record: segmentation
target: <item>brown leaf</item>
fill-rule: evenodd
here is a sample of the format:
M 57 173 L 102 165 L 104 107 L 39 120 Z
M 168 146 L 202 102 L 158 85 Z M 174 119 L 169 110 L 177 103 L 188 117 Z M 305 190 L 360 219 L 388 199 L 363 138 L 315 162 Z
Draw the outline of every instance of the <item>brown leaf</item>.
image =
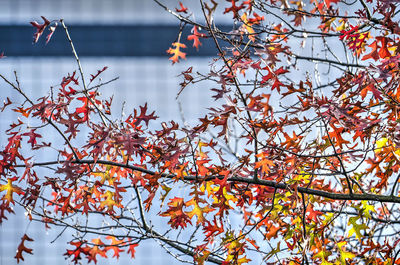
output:
M 33 254 L 32 251 L 32 249 L 28 248 L 24 245 L 25 241 L 33 241 L 33 239 L 29 238 L 25 233 L 24 235 L 21 239 L 21 242 L 18 247 L 16 256 L 13 258 L 17 259 L 17 263 L 19 263 L 20 260 L 24 261 L 24 257 L 22 256 L 23 252 L 25 252 L 29 254 Z

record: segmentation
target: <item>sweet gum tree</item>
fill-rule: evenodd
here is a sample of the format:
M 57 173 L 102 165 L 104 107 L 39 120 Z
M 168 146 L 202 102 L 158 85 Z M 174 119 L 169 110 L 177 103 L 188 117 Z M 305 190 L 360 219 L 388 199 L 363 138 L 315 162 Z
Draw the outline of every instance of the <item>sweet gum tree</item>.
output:
M 43 17 L 43 23 L 31 22 L 37 30 L 34 36 L 35 43 L 49 28 L 47 42 L 57 25 L 63 28 L 78 64 L 76 72 L 66 75 L 58 86 L 39 98 L 29 98 L 15 76 L 15 80 L 0 77 L 24 98 L 21 103 L 5 97 L 2 112 L 13 111 L 20 114 L 3 136 L 0 167 L 0 222 L 13 213 L 13 207 L 23 207 L 32 221 L 44 222 L 46 229 L 68 229 L 73 235 L 65 254 L 76 265 L 81 259 L 96 263 L 99 258 L 118 257 L 123 254 L 134 257 L 136 247 L 145 239 L 154 239 L 179 260 L 197 264 L 245 264 L 257 261 L 268 264 L 400 264 L 400 199 L 399 195 L 400 137 L 400 55 L 398 1 L 392 0 L 319 1 L 249 0 L 226 1 L 200 0 L 191 11 L 183 1 L 170 6 L 155 2 L 180 21 L 176 40 L 167 51 L 173 64 L 187 57 L 185 50 L 190 44 L 200 50 L 206 39 L 214 45 L 216 55 L 207 73 L 198 73 L 194 66 L 183 72 L 178 94 L 188 92 L 191 86 L 203 85 L 211 88 L 214 105 L 191 126 L 178 121 L 159 121 L 148 105 L 140 106 L 122 120 L 112 115 L 112 100 L 101 97 L 99 92 L 106 83 L 95 83 L 106 67 L 86 77 L 64 21 L 50 21 Z M 23 254 L 32 252 L 26 241 L 33 240 L 25 233 L 17 251 L 16 260 L 24 260 Z M 232 20 L 231 30 L 221 31 L 214 16 L 221 12 Z M 54 155 L 53 159 L 44 161 L 38 159 L 43 152 Z M 169 224 L 159 227 L 150 222 L 155 218 Z M 57 135 L 53 142 L 46 138 L 45 130 Z M 187 35 L 184 27 L 192 30 Z

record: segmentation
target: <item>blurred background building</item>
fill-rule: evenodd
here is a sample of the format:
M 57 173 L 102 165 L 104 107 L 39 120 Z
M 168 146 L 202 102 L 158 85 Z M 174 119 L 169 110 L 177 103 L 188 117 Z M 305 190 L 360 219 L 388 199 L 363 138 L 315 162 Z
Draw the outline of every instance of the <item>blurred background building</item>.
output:
M 166 51 L 177 38 L 179 29 L 179 21 L 151 0 L 0 0 L 0 50 L 7 58 L 0 60 L 0 73 L 12 79 L 15 70 L 18 74 L 22 88 L 30 95 L 36 98 L 48 93 L 50 87 L 59 85 L 63 77 L 77 69 L 76 61 L 73 57 L 64 33 L 59 26 L 52 40 L 45 46 L 44 35 L 38 44 L 32 44 L 32 37 L 35 30 L 28 22 L 35 20 L 42 23 L 40 16 L 44 16 L 50 20 L 64 18 L 81 59 L 83 68 L 87 76 L 108 65 L 108 69 L 102 76 L 104 82 L 118 76 L 120 79 L 102 88 L 102 93 L 106 95 L 114 95 L 114 104 L 120 107 L 125 100 L 125 112 L 129 114 L 134 108 L 147 102 L 150 110 L 155 110 L 161 120 L 180 119 L 181 115 L 176 98 L 180 80 L 177 76 L 191 65 L 196 71 L 207 72 L 211 56 L 217 54 L 210 43 L 205 42 L 198 54 L 187 40 L 187 60 L 172 66 Z M 16 264 L 15 253 L 21 238 L 25 232 L 35 240 L 28 246 L 33 248 L 34 255 L 25 255 L 25 264 L 70 264 L 63 256 L 70 236 L 64 234 L 53 243 L 60 231 L 54 229 L 46 232 L 43 224 L 29 223 L 23 216 L 23 210 L 16 208 L 16 216 L 11 216 L 7 222 L 0 226 L 0 265 Z M 139 247 L 134 262 L 124 255 L 119 259 L 99 259 L 99 264 L 179 264 L 153 241 L 145 241 Z M 179 98 L 185 118 L 189 121 L 203 115 L 210 102 L 209 87 L 189 87 Z M 16 101 L 23 99 L 5 83 L 0 83 L 2 101 L 7 96 Z M 9 123 L 18 116 L 16 115 L 7 117 L 1 116 L 0 129 L 2 133 L 8 128 Z M 177 1 L 163 0 L 164 3 L 172 8 L 178 7 Z M 6 142 L 5 134 L 0 134 L 0 143 L 3 147 Z M 114 115 L 122 115 L 119 109 Z M 43 161 L 47 157 L 43 153 Z M 87 264 L 84 259 L 81 264 Z

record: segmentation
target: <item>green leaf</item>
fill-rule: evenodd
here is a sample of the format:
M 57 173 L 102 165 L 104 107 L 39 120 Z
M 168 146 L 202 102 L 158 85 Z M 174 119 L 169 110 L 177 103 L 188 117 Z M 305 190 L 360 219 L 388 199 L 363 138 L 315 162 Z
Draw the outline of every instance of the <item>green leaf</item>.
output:
M 360 218 L 359 216 L 353 216 L 355 217 L 350 217 L 349 220 L 348 224 L 351 224 L 352 226 L 352 227 L 349 232 L 349 236 L 351 236 L 355 233 L 357 238 L 360 239 L 362 238 L 361 230 L 364 230 L 368 228 L 368 227 L 365 223 L 357 224 L 357 220 L 361 219 Z

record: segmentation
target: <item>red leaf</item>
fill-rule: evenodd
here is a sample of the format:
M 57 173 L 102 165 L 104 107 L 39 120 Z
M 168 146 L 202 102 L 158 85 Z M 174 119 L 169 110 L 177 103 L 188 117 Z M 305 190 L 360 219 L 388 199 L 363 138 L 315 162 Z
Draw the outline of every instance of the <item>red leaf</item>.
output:
M 192 32 L 193 34 L 188 36 L 187 38 L 189 41 L 193 40 L 193 47 L 196 47 L 197 51 L 198 50 L 200 45 L 202 45 L 202 44 L 199 39 L 199 37 L 204 38 L 206 35 L 203 33 L 199 33 L 197 30 L 197 26 L 194 26 L 192 30 Z
M 84 105 L 78 108 L 76 108 L 76 113 L 78 114 L 83 113 L 84 117 L 79 121 L 83 122 L 88 121 L 89 117 L 89 113 L 94 110 L 94 107 L 92 103 L 93 101 L 95 104 L 99 104 L 101 102 L 98 100 L 94 98 L 99 94 L 95 91 L 91 91 L 93 92 L 89 92 L 89 98 L 85 96 L 86 97 L 80 97 L 76 99 L 79 100 L 83 102 L 84 104 Z
M 180 2 L 179 1 L 180 9 L 176 9 L 178 8 L 174 9 L 177 11 L 175 12 L 180 12 L 187 13 L 188 8 L 184 7 L 182 3 Z
M 330 8 L 331 3 L 337 3 L 341 1 L 339 0 L 324 0 L 325 4 L 326 4 L 327 8 Z
M 42 138 L 42 136 L 36 133 L 35 134 L 36 129 L 31 129 L 31 131 L 27 133 L 21 134 L 24 136 L 28 136 L 30 137 L 28 141 L 29 144 L 30 142 L 32 147 L 35 147 L 33 146 L 37 144 L 36 138 Z
M 169 204 L 168 202 L 169 209 L 166 211 L 160 214 L 160 216 L 168 216 L 172 219 L 168 222 L 171 226 L 171 227 L 175 229 L 180 228 L 178 227 L 185 228 L 187 225 L 187 223 L 191 224 L 191 222 L 190 217 L 182 210 L 185 205 L 183 198 L 175 197 L 172 200 L 171 198 Z
M 6 101 L 2 101 L 5 103 L 3 103 L 3 107 L 0 108 L 0 111 L 3 112 L 8 105 L 12 104 L 12 103 L 8 97 L 7 98 L 7 103 Z
M 130 244 L 128 248 L 127 254 L 128 253 L 130 253 L 132 258 L 136 257 L 135 256 L 135 250 L 136 252 L 135 248 L 139 245 L 137 244 Z
M 248 18 L 248 22 L 250 25 L 257 24 L 258 24 L 265 19 L 264 16 L 260 16 L 255 12 L 253 12 L 254 18 Z
M 134 116 L 136 127 L 140 122 L 144 121 L 146 124 L 147 127 L 150 120 L 155 120 L 159 117 L 158 116 L 154 116 L 155 111 L 149 114 L 146 114 L 147 110 L 147 103 L 143 106 L 144 107 L 140 106 L 140 114 L 141 115 L 137 116 L 136 108 L 134 111 Z
M 40 24 L 37 22 L 36 21 L 30 22 L 37 30 L 34 34 L 33 38 L 33 42 L 36 43 L 37 43 L 38 40 L 43 33 L 45 29 L 50 23 L 44 16 L 41 16 L 44 22 L 43 24 Z M 52 34 L 53 32 L 49 33 Z
M 32 251 L 32 249 L 28 248 L 24 245 L 25 241 L 33 241 L 33 239 L 29 238 L 25 233 L 24 235 L 21 239 L 21 242 L 18 247 L 16 256 L 13 258 L 17 259 L 17 263 L 19 263 L 20 260 L 24 261 L 24 257 L 22 256 L 23 252 L 25 252 L 29 254 L 33 254 Z
M 363 56 L 362 59 L 362 60 L 366 60 L 371 58 L 375 60 L 375 61 L 379 59 L 379 55 L 377 50 L 378 48 L 378 46 L 377 41 L 375 41 L 371 44 L 367 46 L 372 48 L 372 52 L 368 54 Z
M 224 14 L 231 12 L 233 13 L 233 18 L 238 18 L 239 16 L 239 11 L 245 7 L 243 3 L 241 5 L 237 6 L 236 3 L 238 0 L 226 0 L 231 3 L 231 7 L 227 8 L 225 8 Z
M 79 260 L 81 260 L 81 254 L 88 255 L 89 255 L 89 248 L 87 247 L 83 247 L 81 246 L 85 243 L 79 241 L 75 242 L 70 241 L 69 244 L 75 246 L 75 247 L 76 248 L 71 250 L 67 249 L 66 253 L 63 254 L 68 257 L 73 256 L 72 262 L 74 262 L 74 264 L 78 264 Z
M 103 69 L 99 70 L 98 71 L 95 75 L 91 75 L 90 82 L 91 82 L 96 78 L 109 67 L 105 66 L 104 65 Z
M 140 113 L 138 117 L 137 109 L 134 109 L 134 116 L 130 115 L 125 121 L 127 123 L 134 128 L 136 128 L 143 120 L 146 124 L 147 127 L 150 120 L 155 120 L 159 117 L 154 115 L 155 113 L 155 111 L 149 114 L 146 114 L 147 110 L 147 104 L 146 102 L 144 106 L 140 106 Z
M 378 37 L 375 39 L 379 40 L 382 46 L 380 50 L 379 49 L 379 54 L 380 58 L 384 59 L 384 58 L 392 56 L 388 49 L 388 39 L 385 37 Z
M 8 220 L 8 217 L 7 219 L 5 212 L 6 214 L 6 210 L 10 215 L 10 213 L 14 213 L 13 209 L 11 208 L 9 203 L 6 201 L 2 201 L 0 205 L 0 226 L 2 223 L 3 219 Z
M 94 246 L 90 248 L 89 253 L 91 255 L 86 257 L 89 259 L 89 263 L 92 259 L 96 264 L 97 262 L 97 255 L 99 255 L 105 258 L 107 258 L 106 252 L 106 248 L 104 248 L 104 243 L 99 238 L 93 239 L 92 240 L 92 244 L 93 242 Z
M 49 29 L 50 33 L 46 36 L 46 45 L 50 40 L 51 38 L 54 33 L 57 26 L 57 23 L 54 23 L 54 25 L 49 27 Z

